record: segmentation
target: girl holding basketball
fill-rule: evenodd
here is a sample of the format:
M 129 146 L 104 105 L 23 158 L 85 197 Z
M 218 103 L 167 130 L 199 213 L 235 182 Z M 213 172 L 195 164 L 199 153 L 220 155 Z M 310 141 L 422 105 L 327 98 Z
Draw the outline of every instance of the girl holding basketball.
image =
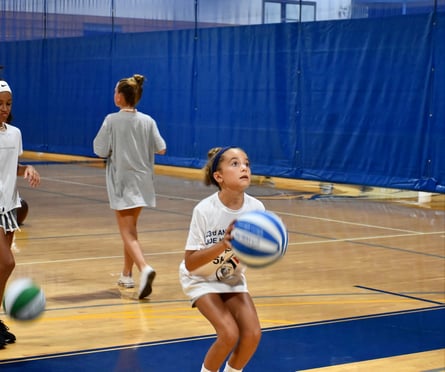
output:
M 25 165 L 19 164 L 18 159 L 23 152 L 21 132 L 18 128 L 9 124 L 11 119 L 12 97 L 12 92 L 6 81 L 0 80 L 0 172 L 2 179 L 0 183 L 0 299 L 2 299 L 7 282 L 15 267 L 15 260 L 11 248 L 15 231 L 19 230 L 19 225 L 17 219 L 16 209 L 21 206 L 19 194 L 17 188 L 17 176 L 22 176 L 27 179 L 31 187 L 35 187 L 39 185 L 40 181 L 39 173 L 30 165 Z M 16 338 L 8 329 L 4 323 L 0 320 L 0 348 L 4 348 L 5 344 L 15 342 Z
M 245 193 L 251 182 L 251 171 L 248 157 L 242 149 L 236 147 L 212 148 L 207 155 L 209 159 L 205 168 L 205 184 L 218 186 L 218 191 L 198 203 L 194 208 L 185 250 L 184 260 L 180 263 L 180 280 L 184 293 L 190 297 L 192 303 L 209 321 L 216 331 L 217 339 L 208 350 L 200 372 L 218 371 L 228 357 L 224 372 L 242 371 L 255 352 L 261 337 L 261 328 L 254 304 L 248 291 L 243 266 L 232 252 L 231 245 L 231 233 L 234 221 L 243 213 L 255 210 L 265 211 L 263 203 Z
M 137 222 L 143 207 L 155 207 L 154 174 L 154 154 L 166 154 L 166 143 L 160 134 L 156 123 L 150 116 L 137 111 L 136 106 L 141 98 L 143 90 L 144 76 L 136 74 L 131 77 L 122 79 L 118 82 L 115 88 L 114 99 L 115 105 L 120 108 L 120 112 L 109 114 L 105 119 L 94 140 L 94 152 L 99 156 L 107 159 L 106 170 L 106 181 L 109 200 L 111 209 L 115 210 L 117 222 L 124 245 L 124 263 L 122 272 L 117 284 L 127 288 L 135 287 L 132 274 L 134 263 L 140 272 L 140 281 L 138 293 L 138 298 L 142 299 L 150 295 L 155 274 L 154 269 L 146 263 L 142 249 L 138 239 L 137 228 Z

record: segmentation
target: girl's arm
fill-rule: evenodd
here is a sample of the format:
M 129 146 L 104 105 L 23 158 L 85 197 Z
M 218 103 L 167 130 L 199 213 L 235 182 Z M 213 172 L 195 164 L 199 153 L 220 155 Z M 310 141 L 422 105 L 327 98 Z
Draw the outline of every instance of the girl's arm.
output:
M 193 271 L 202 266 L 213 260 L 221 254 L 227 249 L 231 249 L 231 245 L 230 241 L 232 240 L 231 233 L 233 229 L 233 223 L 231 223 L 225 232 L 224 238 L 220 241 L 212 246 L 208 248 L 199 250 L 186 250 L 184 255 L 186 269 L 189 271 Z

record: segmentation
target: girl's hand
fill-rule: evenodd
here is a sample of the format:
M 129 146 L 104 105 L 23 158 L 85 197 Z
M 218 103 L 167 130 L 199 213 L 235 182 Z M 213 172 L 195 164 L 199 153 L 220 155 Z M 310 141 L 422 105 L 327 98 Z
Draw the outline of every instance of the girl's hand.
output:
M 233 230 L 235 221 L 232 221 L 230 225 L 226 229 L 224 237 L 222 241 L 226 247 L 227 248 L 231 249 L 232 248 L 231 241 L 233 239 L 231 235 L 231 233 Z
M 23 177 L 28 180 L 29 185 L 32 187 L 37 187 L 40 183 L 40 176 L 39 174 L 33 166 L 29 165 L 27 165 L 24 172 Z

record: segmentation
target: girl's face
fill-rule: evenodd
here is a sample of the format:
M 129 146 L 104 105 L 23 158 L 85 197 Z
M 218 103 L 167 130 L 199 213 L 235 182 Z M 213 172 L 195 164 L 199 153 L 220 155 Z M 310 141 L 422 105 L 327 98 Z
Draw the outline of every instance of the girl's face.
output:
M 214 174 L 215 179 L 220 185 L 222 189 L 227 188 L 235 190 L 243 191 L 250 186 L 251 178 L 251 172 L 249 160 L 247 154 L 242 150 L 237 148 L 233 148 L 226 151 L 222 156 L 218 169 Z
M 118 94 L 118 85 L 116 85 L 114 93 L 114 102 L 117 107 L 121 107 L 122 103 L 122 96 L 119 92 Z
M 0 95 L 0 123 L 6 122 L 7 119 L 11 111 L 12 105 L 12 97 L 10 93 L 8 92 L 1 92 Z

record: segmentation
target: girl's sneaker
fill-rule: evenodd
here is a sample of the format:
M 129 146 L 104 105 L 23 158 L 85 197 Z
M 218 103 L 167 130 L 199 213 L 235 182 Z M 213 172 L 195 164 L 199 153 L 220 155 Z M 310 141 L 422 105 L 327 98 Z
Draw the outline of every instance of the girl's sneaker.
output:
M 4 349 L 6 344 L 5 340 L 4 339 L 2 334 L 0 332 L 0 349 Z
M 143 299 L 151 294 L 152 290 L 152 284 L 154 279 L 156 275 L 156 273 L 152 267 L 148 265 L 143 268 L 140 274 L 140 284 L 138 293 L 138 297 L 139 299 Z
M 135 284 L 133 278 L 130 276 L 125 276 L 122 274 L 121 273 L 120 277 L 117 282 L 118 285 L 123 287 L 126 288 L 134 288 Z
M 3 346 L 8 343 L 13 343 L 17 340 L 16 339 L 15 335 L 10 332 L 9 333 L 9 329 L 0 319 L 0 344 L 3 340 Z

